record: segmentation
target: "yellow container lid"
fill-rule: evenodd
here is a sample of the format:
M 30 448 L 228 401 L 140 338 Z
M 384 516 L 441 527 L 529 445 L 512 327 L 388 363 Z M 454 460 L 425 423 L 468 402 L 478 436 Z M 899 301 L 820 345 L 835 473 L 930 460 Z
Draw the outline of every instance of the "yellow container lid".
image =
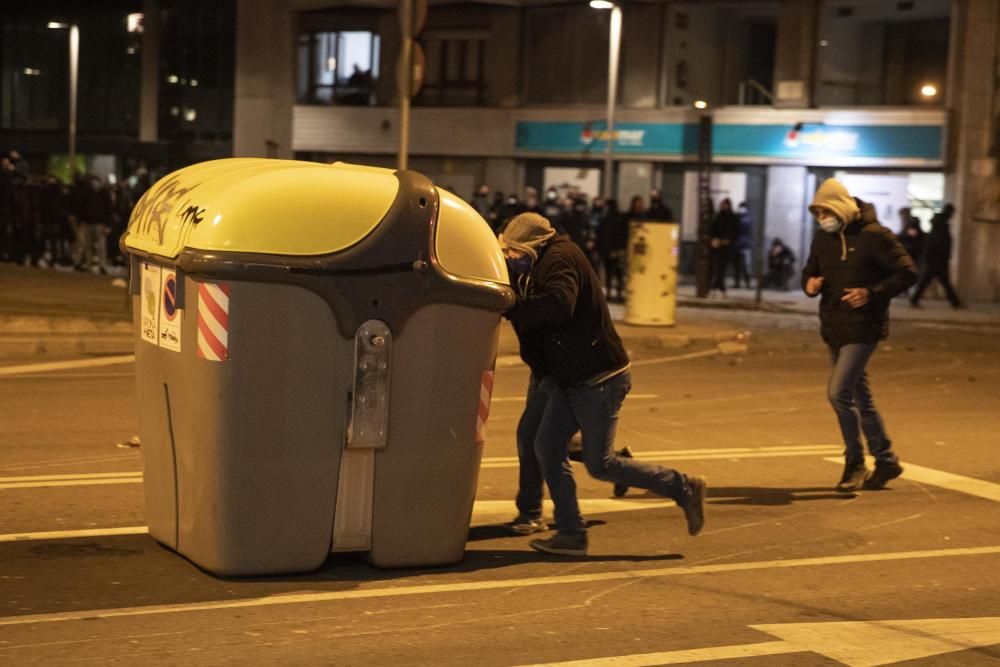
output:
M 235 158 L 205 162 L 178 170 L 158 181 L 141 199 L 132 213 L 125 242 L 127 248 L 167 258 L 175 258 L 186 248 L 208 251 L 255 253 L 296 256 L 322 255 L 343 250 L 361 241 L 377 227 L 392 205 L 400 185 L 392 170 L 338 163 L 333 165 L 296 161 L 250 158 Z
M 435 252 L 438 262 L 445 271 L 458 277 L 485 280 L 503 284 L 510 284 L 506 264 L 498 242 L 487 222 L 466 202 L 448 191 L 436 187 L 440 201 L 435 240 Z

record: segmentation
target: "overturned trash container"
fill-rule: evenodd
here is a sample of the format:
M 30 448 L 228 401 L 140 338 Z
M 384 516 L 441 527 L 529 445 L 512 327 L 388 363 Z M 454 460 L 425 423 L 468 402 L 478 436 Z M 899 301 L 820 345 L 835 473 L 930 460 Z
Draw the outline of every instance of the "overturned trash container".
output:
M 131 257 L 131 287 L 137 332 L 136 355 L 147 520 L 152 537 L 210 572 L 226 575 L 290 573 L 317 569 L 332 551 L 359 551 L 379 567 L 426 566 L 458 562 L 463 556 L 472 512 L 491 393 L 501 314 L 513 301 L 503 256 L 487 224 L 464 202 L 412 171 L 262 159 L 225 159 L 187 167 L 162 179 L 138 202 L 121 245 Z

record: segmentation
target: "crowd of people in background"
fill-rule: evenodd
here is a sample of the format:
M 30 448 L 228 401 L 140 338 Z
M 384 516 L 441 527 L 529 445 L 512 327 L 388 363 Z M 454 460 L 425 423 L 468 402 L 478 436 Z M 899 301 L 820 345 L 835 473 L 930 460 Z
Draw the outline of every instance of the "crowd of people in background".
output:
M 497 234 L 507 222 L 518 213 L 535 212 L 544 216 L 558 233 L 567 235 L 581 248 L 604 285 L 609 302 L 624 302 L 627 277 L 627 249 L 630 223 L 637 221 L 676 221 L 673 212 L 656 189 L 651 190 L 647 199 L 640 195 L 633 196 L 624 210 L 620 210 L 616 199 L 592 198 L 575 186 L 549 187 L 542 198 L 534 187 L 526 187 L 523 194 L 494 192 L 488 184 L 480 184 L 470 203 Z M 732 288 L 751 288 L 752 282 L 753 222 L 746 201 L 734 207 L 730 198 L 723 198 L 712 213 L 707 235 L 710 263 L 710 296 L 726 296 L 728 280 Z M 950 203 L 931 219 L 931 233 L 924 232 L 919 219 L 907 207 L 899 210 L 901 232 L 897 237 L 920 270 L 921 280 L 910 292 L 910 304 L 919 308 L 923 293 L 934 279 L 939 281 L 953 307 L 962 307 L 949 279 L 949 259 L 951 252 L 951 239 L 948 222 L 953 212 Z M 797 254 L 779 237 L 774 237 L 764 251 L 760 279 L 760 288 L 788 292 L 796 277 Z
M 136 202 L 151 185 L 150 173 L 141 167 L 125 181 L 77 172 L 69 184 L 51 175 L 38 175 L 17 149 L 0 154 L 0 262 L 31 266 L 107 274 L 121 272 L 126 264 L 118 245 Z M 626 209 L 620 210 L 617 200 L 589 196 L 575 186 L 549 187 L 541 197 L 537 189 L 527 186 L 522 194 L 495 192 L 486 184 L 480 185 L 470 203 L 497 234 L 513 216 L 527 211 L 542 214 L 559 234 L 566 234 L 579 246 L 602 281 L 609 302 L 625 302 L 629 227 L 635 221 L 676 221 L 673 212 L 655 188 L 647 196 L 633 195 Z M 720 201 L 708 228 L 711 294 L 725 296 L 729 278 L 733 288 L 751 287 L 753 224 L 745 201 L 735 207 L 729 198 Z M 949 279 L 951 238 L 949 222 L 954 210 L 949 203 L 931 219 L 931 232 L 925 232 L 909 208 L 899 209 L 901 231 L 897 238 L 920 269 L 920 282 L 910 290 L 910 304 L 919 308 L 924 291 L 937 279 L 953 308 L 962 305 Z M 780 238 L 774 238 L 765 252 L 761 288 L 786 291 L 795 273 L 796 255 Z
M 125 264 L 118 242 L 126 227 L 133 207 L 151 183 L 148 173 L 141 169 L 131 178 L 124 182 L 103 179 L 95 174 L 75 173 L 71 183 L 66 183 L 51 175 L 37 175 L 16 149 L 0 155 L 0 261 L 20 265 L 108 274 L 122 272 Z
M 626 210 L 620 210 L 616 200 L 599 197 L 590 198 L 575 186 L 549 187 L 543 200 L 535 188 L 526 187 L 523 198 L 514 193 L 493 192 L 488 184 L 481 184 L 470 203 L 490 225 L 494 233 L 501 231 L 505 223 L 520 212 L 535 212 L 544 216 L 558 233 L 568 235 L 584 251 L 596 273 L 602 277 L 606 294 L 610 302 L 624 302 L 627 273 L 626 259 L 630 223 L 640 221 L 675 222 L 674 211 L 664 202 L 661 192 L 655 188 L 649 191 L 648 199 L 640 195 L 633 195 Z M 746 202 L 741 202 L 735 212 L 729 199 L 723 199 L 708 231 L 711 250 L 711 285 L 724 295 L 726 291 L 725 277 L 732 271 L 734 287 L 751 287 L 752 222 Z M 790 250 L 776 239 L 785 252 L 773 261 L 767 280 L 778 289 L 787 289 L 795 259 Z
M 590 198 L 577 187 L 548 188 L 543 199 L 535 188 L 527 186 L 521 198 L 515 193 L 493 192 L 488 184 L 481 184 L 470 203 L 490 225 L 494 233 L 501 231 L 506 222 L 516 215 L 526 212 L 538 213 L 546 218 L 558 234 L 565 234 L 580 247 L 597 274 L 601 276 L 608 299 L 613 302 L 624 302 L 627 270 L 626 263 L 630 222 L 641 220 L 674 221 L 673 212 L 663 201 L 661 193 L 655 189 L 650 191 L 648 202 L 641 196 L 633 197 L 627 210 L 620 212 L 617 200 L 600 197 Z

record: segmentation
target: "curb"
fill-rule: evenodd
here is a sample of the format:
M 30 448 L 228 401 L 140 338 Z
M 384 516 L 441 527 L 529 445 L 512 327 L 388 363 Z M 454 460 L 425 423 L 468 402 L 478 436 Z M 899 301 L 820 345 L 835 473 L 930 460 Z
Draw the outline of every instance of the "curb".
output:
M 130 334 L 126 336 L 120 335 L 93 335 L 81 336 L 76 334 L 58 335 L 0 335 L 0 358 L 8 360 L 51 355 L 106 355 L 129 354 L 134 352 L 134 337 Z
M 106 315 L 95 317 L 72 315 L 42 315 L 0 314 L 0 336 L 9 335 L 43 335 L 48 334 L 67 335 L 71 334 L 82 335 L 104 334 L 113 335 L 128 335 L 132 333 L 133 324 L 130 319 L 117 318 Z

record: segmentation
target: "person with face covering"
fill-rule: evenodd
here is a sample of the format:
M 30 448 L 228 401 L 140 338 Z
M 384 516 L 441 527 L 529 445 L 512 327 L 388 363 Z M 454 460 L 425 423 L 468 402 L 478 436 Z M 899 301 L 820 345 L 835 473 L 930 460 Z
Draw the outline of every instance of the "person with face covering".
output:
M 552 538 L 532 540 L 531 547 L 542 552 L 565 555 L 585 555 L 588 545 L 586 524 L 580 514 L 575 482 L 568 455 L 568 442 L 576 431 L 581 431 L 583 460 L 589 473 L 596 479 L 653 491 L 676 501 L 685 513 L 689 535 L 697 535 L 703 527 L 706 483 L 703 477 L 690 477 L 664 467 L 638 462 L 615 453 L 614 446 L 619 409 L 631 387 L 630 362 L 613 324 L 597 277 L 581 249 L 566 236 L 558 236 L 545 216 L 525 212 L 513 218 L 499 237 L 518 298 L 516 303 L 505 315 L 515 328 L 521 347 L 521 356 L 539 379 L 529 393 L 517 436 L 521 477 L 517 504 L 520 513 L 541 518 L 542 480 L 531 478 L 532 452 L 555 505 L 556 534 Z
M 814 235 L 809 257 L 802 273 L 802 288 L 809 297 L 821 296 L 819 311 L 822 337 L 829 348 L 832 365 L 827 394 L 838 420 L 845 447 L 845 468 L 836 490 L 850 493 L 862 486 L 867 489 L 880 489 L 903 472 L 880 414 L 875 406 L 865 367 L 881 341 L 888 337 L 889 301 L 913 285 L 918 280 L 913 261 L 891 231 L 879 223 L 873 206 L 851 196 L 843 185 L 834 179 L 828 179 L 818 189 L 808 209 L 822 228 Z M 862 433 L 876 462 L 874 471 L 867 470 L 861 438 Z

